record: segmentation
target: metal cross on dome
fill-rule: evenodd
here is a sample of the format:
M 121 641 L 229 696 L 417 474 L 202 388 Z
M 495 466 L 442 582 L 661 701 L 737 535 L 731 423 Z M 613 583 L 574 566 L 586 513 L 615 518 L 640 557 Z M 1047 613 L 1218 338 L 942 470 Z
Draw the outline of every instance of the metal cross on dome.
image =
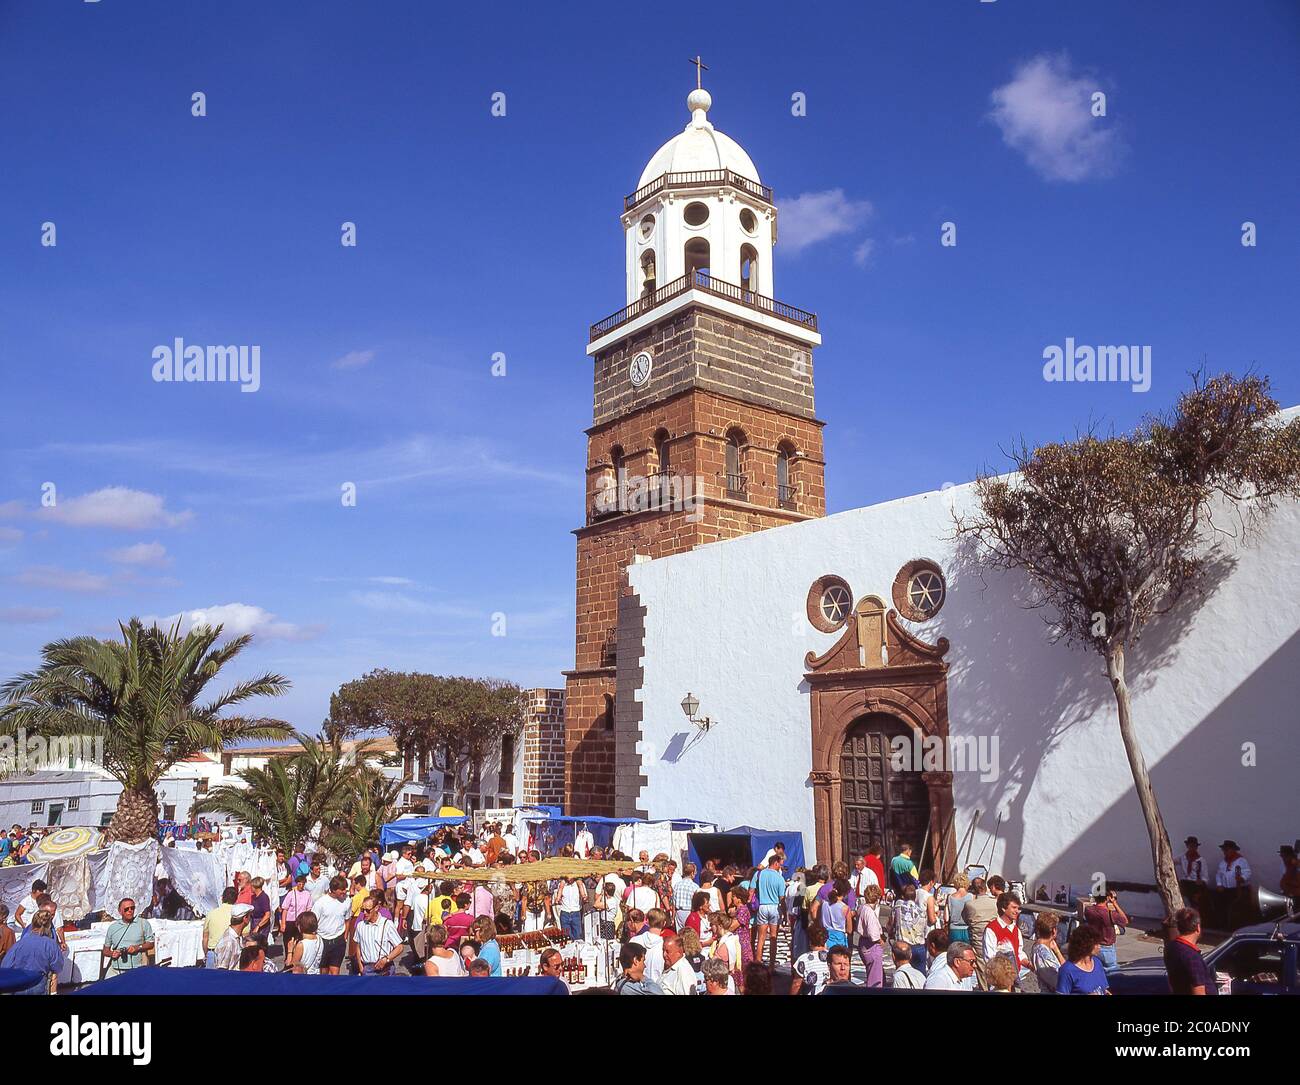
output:
M 709 70 L 707 65 L 703 64 L 701 57 L 697 54 L 696 58 L 692 58 L 689 62 L 696 66 L 697 70 L 697 89 L 702 88 L 702 70 Z

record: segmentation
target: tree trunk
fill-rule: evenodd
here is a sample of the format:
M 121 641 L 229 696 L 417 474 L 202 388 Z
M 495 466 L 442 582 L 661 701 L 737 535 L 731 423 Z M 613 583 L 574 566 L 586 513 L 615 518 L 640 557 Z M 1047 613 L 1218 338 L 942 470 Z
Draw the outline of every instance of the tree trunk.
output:
M 1144 756 L 1132 725 L 1130 697 L 1125 678 L 1125 658 L 1123 645 L 1116 645 L 1106 654 L 1107 672 L 1116 698 L 1120 730 L 1149 836 L 1157 889 L 1169 916 L 1184 906 L 1168 835 L 1150 779 Z
M 113 839 L 128 843 L 138 843 L 155 838 L 158 831 L 158 805 L 156 795 L 152 788 L 124 789 L 119 797 L 117 807 L 109 826 Z

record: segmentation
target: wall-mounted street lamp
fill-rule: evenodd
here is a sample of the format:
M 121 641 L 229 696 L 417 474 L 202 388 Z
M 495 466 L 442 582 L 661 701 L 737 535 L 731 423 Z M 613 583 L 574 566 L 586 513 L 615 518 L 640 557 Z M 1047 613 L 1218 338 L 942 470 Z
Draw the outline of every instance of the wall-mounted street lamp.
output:
M 699 699 L 689 692 L 681 701 L 681 708 L 689 720 L 702 732 L 707 732 L 713 723 L 709 717 L 700 717 L 696 715 L 700 704 Z

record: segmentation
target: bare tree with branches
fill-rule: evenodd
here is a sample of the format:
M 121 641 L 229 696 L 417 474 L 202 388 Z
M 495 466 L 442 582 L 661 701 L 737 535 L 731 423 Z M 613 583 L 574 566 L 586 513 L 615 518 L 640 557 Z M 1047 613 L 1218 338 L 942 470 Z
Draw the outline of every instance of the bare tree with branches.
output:
M 1157 888 L 1170 913 L 1183 906 L 1171 847 L 1133 720 L 1126 657 L 1146 625 L 1200 587 L 1215 538 L 1226 531 L 1245 542 L 1280 501 L 1300 499 L 1300 418 L 1282 426 L 1266 377 L 1220 375 L 1207 380 L 1199 372 L 1172 412 L 1145 420 L 1132 434 L 1099 436 L 1094 427 L 1073 441 L 1030 449 L 1022 443 L 1011 453 L 1015 474 L 977 478 L 978 511 L 956 518 L 957 534 L 977 541 L 977 560 L 989 567 L 1027 572 L 1032 586 L 1031 606 L 1047 608 L 1059 637 L 1091 648 L 1102 656 L 1117 708 L 1119 727 L 1149 835 Z M 1232 519 L 1232 529 L 1214 520 L 1224 513 Z

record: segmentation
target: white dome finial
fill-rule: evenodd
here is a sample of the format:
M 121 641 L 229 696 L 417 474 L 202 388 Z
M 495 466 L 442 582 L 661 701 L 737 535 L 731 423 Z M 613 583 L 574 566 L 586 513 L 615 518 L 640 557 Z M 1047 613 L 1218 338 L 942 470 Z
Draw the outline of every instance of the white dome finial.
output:
M 690 93 L 687 100 L 688 109 L 694 114 L 697 111 L 706 113 L 711 107 L 712 103 L 711 94 L 702 88 L 697 88 Z

